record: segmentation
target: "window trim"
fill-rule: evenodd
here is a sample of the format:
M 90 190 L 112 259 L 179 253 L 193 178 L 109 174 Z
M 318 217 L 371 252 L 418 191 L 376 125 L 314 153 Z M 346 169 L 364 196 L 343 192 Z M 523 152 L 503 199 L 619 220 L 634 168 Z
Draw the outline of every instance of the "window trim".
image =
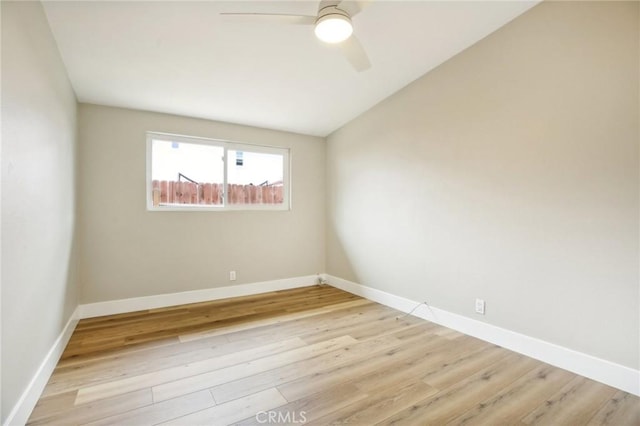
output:
M 208 138 L 195 136 L 187 136 L 168 133 L 148 131 L 146 135 L 146 210 L 153 212 L 198 212 L 213 211 L 218 212 L 241 211 L 291 211 L 291 189 L 290 172 L 291 168 L 290 155 L 290 148 L 262 145 L 250 143 Z M 193 204 L 153 206 L 152 187 L 152 154 L 153 140 L 157 140 L 214 146 L 223 148 L 223 205 L 191 205 Z M 283 173 L 283 204 L 236 204 L 232 205 L 228 203 L 229 193 L 227 189 L 228 155 L 228 150 L 235 150 L 282 155 L 284 168 Z

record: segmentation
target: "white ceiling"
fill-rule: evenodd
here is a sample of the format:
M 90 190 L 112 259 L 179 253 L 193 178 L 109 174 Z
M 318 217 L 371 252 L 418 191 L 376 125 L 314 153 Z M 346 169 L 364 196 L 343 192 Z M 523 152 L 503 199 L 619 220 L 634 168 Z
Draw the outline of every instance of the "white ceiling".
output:
M 218 12 L 254 12 L 316 15 L 318 1 L 228 1 L 172 2 L 86 1 L 44 2 L 45 11 L 79 101 L 84 102 L 177 114 L 321 136 L 325 136 L 414 80 L 534 6 L 538 1 L 375 1 L 353 19 L 354 31 L 370 57 L 372 68 L 362 73 L 354 71 L 338 50 L 315 39 L 312 26 L 235 23 L 223 22 Z

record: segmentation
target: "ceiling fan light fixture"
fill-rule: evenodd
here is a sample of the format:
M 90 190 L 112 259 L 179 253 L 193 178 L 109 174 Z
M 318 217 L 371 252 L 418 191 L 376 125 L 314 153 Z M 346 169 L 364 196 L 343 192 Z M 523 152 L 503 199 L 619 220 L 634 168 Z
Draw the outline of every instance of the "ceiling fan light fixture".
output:
M 330 13 L 322 16 L 317 20 L 315 28 L 315 34 L 317 38 L 324 42 L 333 44 L 342 42 L 350 37 L 353 31 L 353 28 L 349 17 L 339 13 Z

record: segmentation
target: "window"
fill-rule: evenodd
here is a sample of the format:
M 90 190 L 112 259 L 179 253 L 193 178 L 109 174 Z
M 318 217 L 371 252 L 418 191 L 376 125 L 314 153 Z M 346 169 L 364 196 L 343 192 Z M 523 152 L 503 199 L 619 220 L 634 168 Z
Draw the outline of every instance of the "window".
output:
M 289 209 L 289 149 L 261 146 L 200 138 L 169 135 L 149 132 L 147 136 L 147 210 L 285 210 Z

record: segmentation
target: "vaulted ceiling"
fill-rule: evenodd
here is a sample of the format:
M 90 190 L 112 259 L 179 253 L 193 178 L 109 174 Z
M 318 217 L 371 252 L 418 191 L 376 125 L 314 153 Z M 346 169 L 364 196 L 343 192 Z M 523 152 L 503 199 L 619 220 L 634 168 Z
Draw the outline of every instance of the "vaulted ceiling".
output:
M 375 1 L 353 18 L 354 32 L 368 53 L 372 67 L 365 72 L 356 72 L 336 47 L 324 44 L 315 38 L 312 26 L 233 22 L 221 18 L 220 12 L 254 12 L 317 15 L 318 1 L 158 1 L 140 2 L 118 1 L 86 1 L 44 2 L 45 11 L 79 101 L 84 102 L 177 114 L 321 136 L 325 136 L 432 69 L 502 26 L 535 5 L 538 1 Z

